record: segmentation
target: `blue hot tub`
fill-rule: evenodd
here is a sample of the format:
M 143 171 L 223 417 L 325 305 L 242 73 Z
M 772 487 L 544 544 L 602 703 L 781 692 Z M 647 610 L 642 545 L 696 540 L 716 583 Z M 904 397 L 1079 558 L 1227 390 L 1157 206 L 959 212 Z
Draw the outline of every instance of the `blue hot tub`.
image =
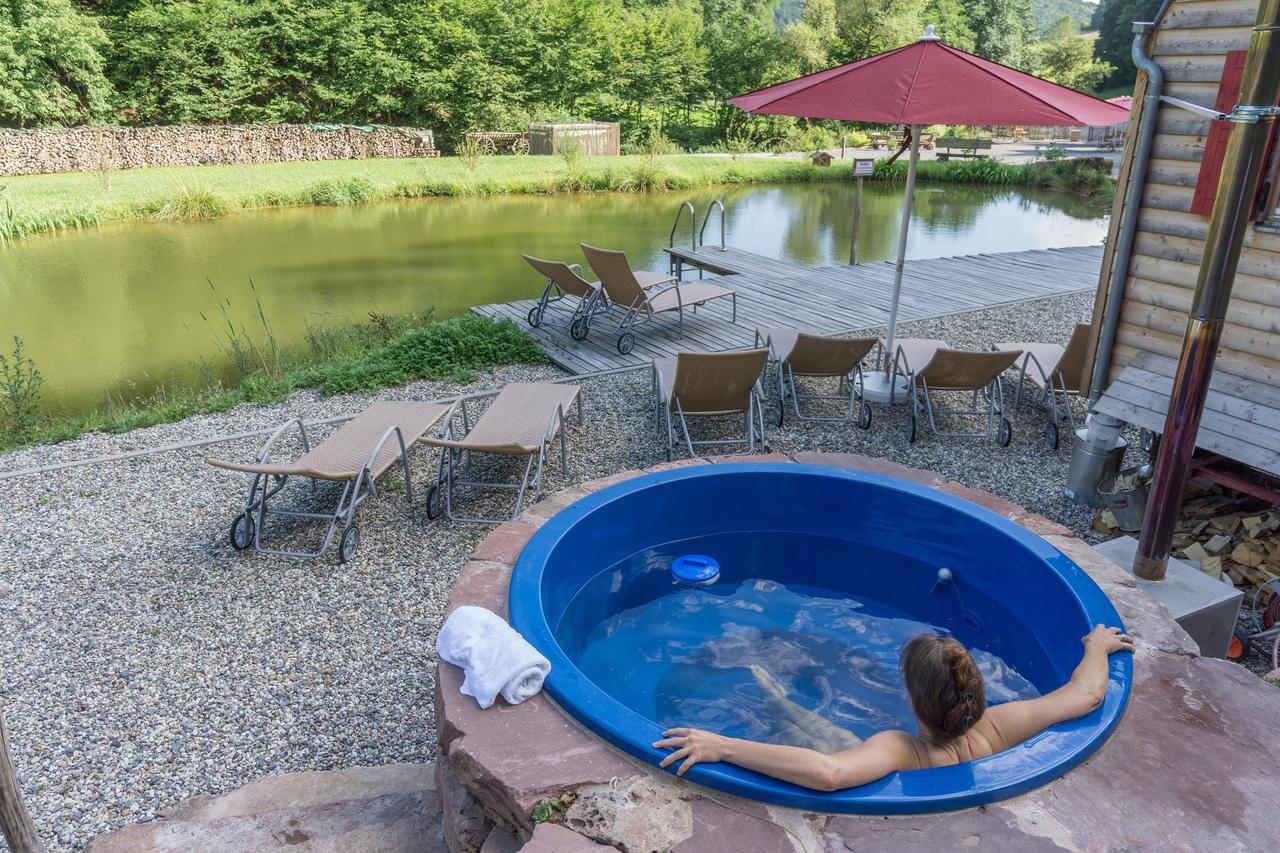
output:
M 547 522 L 529 542 L 514 570 L 509 594 L 512 624 L 553 663 L 547 689 L 563 709 L 610 743 L 655 766 L 666 753 L 650 747 L 666 726 L 689 725 L 740 737 L 806 745 L 809 731 L 789 724 L 776 703 L 779 695 L 862 737 L 885 728 L 915 728 L 895 665 L 900 644 L 921 630 L 951 633 L 971 649 L 987 680 L 990 704 L 1046 693 L 1065 682 L 1081 656 L 1081 637 L 1095 624 L 1121 625 L 1118 615 L 1099 588 L 1070 559 L 1019 526 L 971 503 L 919 485 L 869 473 L 786 463 L 741 463 L 690 467 L 642 476 L 584 498 Z M 824 794 L 724 764 L 697 765 L 686 778 L 738 796 L 818 811 L 884 814 L 951 810 L 991 802 L 1043 785 L 1089 757 L 1116 727 L 1128 699 L 1132 662 L 1128 655 L 1115 655 L 1105 703 L 1088 716 L 1053 728 L 1011 750 L 969 764 L 899 773 L 858 788 Z

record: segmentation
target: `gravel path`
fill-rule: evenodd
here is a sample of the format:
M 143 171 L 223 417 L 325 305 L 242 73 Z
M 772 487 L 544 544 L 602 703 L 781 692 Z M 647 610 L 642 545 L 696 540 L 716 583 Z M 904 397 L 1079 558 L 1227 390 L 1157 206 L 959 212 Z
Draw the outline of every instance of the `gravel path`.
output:
M 432 759 L 435 747 L 430 650 L 455 569 L 488 529 L 428 522 L 395 481 L 360 510 L 363 541 L 356 561 L 340 567 L 330 558 L 308 561 L 236 554 L 227 543 L 227 528 L 242 497 L 243 479 L 202 464 L 208 453 L 248 459 L 263 439 L 257 438 L 0 482 L 0 503 L 9 515 L 0 532 L 0 698 L 28 803 L 53 850 L 77 849 L 101 831 L 153 816 L 157 810 L 194 794 L 224 791 L 269 773 Z M 781 451 L 822 450 L 863 453 L 937 471 L 971 486 L 999 494 L 1085 534 L 1092 514 L 1061 497 L 1071 447 L 1069 435 L 1055 454 L 1042 449 L 1043 413 L 1029 409 L 1016 422 L 1012 446 L 923 436 L 914 446 L 905 444 L 905 414 L 877 406 L 871 430 L 817 423 L 768 428 L 769 445 Z M 651 422 L 650 373 L 641 371 L 582 381 L 587 423 L 570 431 L 571 471 L 550 468 L 545 490 L 662 460 Z M 250 406 L 119 436 L 98 435 L 0 457 L 1 471 L 276 425 L 289 413 L 313 419 L 359 410 L 369 397 L 318 398 L 303 392 L 279 407 Z M 958 347 L 982 347 L 999 340 L 1066 340 L 1074 323 L 1088 318 L 1092 293 L 908 324 L 902 335 L 942 337 Z M 384 398 L 424 399 L 562 375 L 549 366 L 519 366 L 493 371 L 467 386 L 422 382 L 382 392 Z M 423 451 L 416 455 L 414 472 L 424 480 L 435 460 Z

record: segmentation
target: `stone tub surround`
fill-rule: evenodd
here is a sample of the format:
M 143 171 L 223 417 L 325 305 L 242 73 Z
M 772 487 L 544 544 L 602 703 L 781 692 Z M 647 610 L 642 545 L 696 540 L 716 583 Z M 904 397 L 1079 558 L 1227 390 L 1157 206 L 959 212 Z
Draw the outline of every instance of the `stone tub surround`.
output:
M 896 817 L 812 814 L 732 797 L 661 773 L 613 749 L 560 711 L 545 693 L 515 707 L 500 701 L 486 712 L 460 693 L 461 670 L 439 663 L 435 701 L 439 732 L 437 785 L 443 805 L 446 842 L 455 853 L 480 853 L 488 836 L 526 840 L 525 851 L 615 849 L 629 853 L 731 850 L 735 853 L 815 853 L 819 851 L 934 851 L 960 849 L 1108 851 L 1151 850 L 1255 850 L 1280 840 L 1276 812 L 1280 791 L 1280 693 L 1235 664 L 1199 657 L 1195 645 L 1158 602 L 1136 588 L 1133 577 L 1098 554 L 1060 525 L 988 493 L 971 489 L 930 472 L 851 454 L 800 453 L 793 461 L 870 471 L 925 484 L 981 505 L 1040 535 L 1080 565 L 1109 596 L 1136 640 L 1134 685 L 1129 707 L 1117 731 L 1088 762 L 1042 788 L 1000 803 L 952 814 Z M 681 460 L 588 482 L 550 497 L 494 530 L 462 568 L 449 600 L 449 611 L 466 604 L 484 606 L 506 617 L 508 583 L 514 563 L 539 526 L 578 498 L 642 474 L 691 465 L 792 460 L 780 453 L 761 456 Z M 530 812 L 540 800 L 568 795 L 571 801 L 555 828 L 533 823 Z M 565 832 L 604 847 L 578 846 Z

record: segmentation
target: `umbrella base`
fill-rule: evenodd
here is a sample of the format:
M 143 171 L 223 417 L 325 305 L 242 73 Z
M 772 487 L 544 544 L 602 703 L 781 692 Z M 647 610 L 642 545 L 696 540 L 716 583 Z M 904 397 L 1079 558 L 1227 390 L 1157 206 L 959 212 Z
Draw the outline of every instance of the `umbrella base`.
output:
M 909 385 L 903 377 L 897 375 L 889 376 L 877 371 L 863 375 L 863 395 L 868 402 L 890 404 L 891 389 L 893 389 L 893 403 L 898 404 L 905 404 L 909 402 Z

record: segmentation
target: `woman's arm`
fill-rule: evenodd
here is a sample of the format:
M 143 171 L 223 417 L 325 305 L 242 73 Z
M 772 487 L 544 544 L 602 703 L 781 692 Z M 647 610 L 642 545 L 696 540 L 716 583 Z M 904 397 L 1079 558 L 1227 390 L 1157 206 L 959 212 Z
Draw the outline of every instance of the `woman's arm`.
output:
M 1083 638 L 1084 652 L 1080 663 L 1064 686 L 1044 696 L 1033 699 L 1006 703 L 989 709 L 986 716 L 995 728 L 1001 743 L 996 745 L 998 751 L 1017 745 L 1053 725 L 1080 717 L 1096 709 L 1105 698 L 1109 679 L 1109 655 L 1121 651 L 1133 651 L 1133 639 L 1116 628 L 1108 628 L 1100 624 Z
M 694 764 L 724 761 L 776 778 L 816 790 L 833 791 L 865 784 L 901 769 L 914 769 L 918 766 L 907 733 L 894 731 L 878 733 L 856 747 L 831 754 L 798 747 L 760 743 L 727 737 L 692 728 L 674 728 L 664 732 L 664 739 L 653 744 L 655 748 L 666 748 L 674 750 L 660 763 L 663 768 L 683 759 L 676 773 L 682 777 Z

